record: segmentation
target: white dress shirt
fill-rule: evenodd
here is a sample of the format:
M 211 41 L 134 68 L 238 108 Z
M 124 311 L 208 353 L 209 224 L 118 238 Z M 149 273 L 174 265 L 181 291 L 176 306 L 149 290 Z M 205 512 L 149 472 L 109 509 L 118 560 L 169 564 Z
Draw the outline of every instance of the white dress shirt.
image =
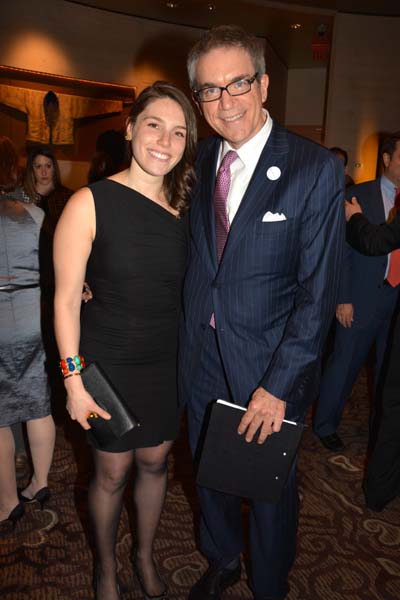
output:
M 238 210 L 243 197 L 260 157 L 262 151 L 270 135 L 273 122 L 268 112 L 264 110 L 266 116 L 266 120 L 262 128 L 258 131 L 256 135 L 238 149 L 232 148 L 228 142 L 224 140 L 221 146 L 217 163 L 217 172 L 225 154 L 230 150 L 237 151 L 238 157 L 232 164 L 230 168 L 231 172 L 231 183 L 227 201 L 227 207 L 229 223 L 231 224 Z

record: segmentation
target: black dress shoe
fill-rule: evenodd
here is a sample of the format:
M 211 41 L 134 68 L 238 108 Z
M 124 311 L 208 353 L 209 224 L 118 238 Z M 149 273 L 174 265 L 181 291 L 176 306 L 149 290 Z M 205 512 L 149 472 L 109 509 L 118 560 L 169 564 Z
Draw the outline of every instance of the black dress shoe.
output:
M 223 590 L 228 587 L 239 581 L 241 572 L 240 561 L 235 568 L 220 568 L 210 567 L 192 588 L 189 594 L 188 600 L 220 600 Z
M 325 448 L 333 452 L 338 452 L 344 449 L 346 447 L 341 439 L 337 434 L 338 433 L 334 433 L 326 436 L 322 436 L 319 438 L 321 442 L 324 446 Z

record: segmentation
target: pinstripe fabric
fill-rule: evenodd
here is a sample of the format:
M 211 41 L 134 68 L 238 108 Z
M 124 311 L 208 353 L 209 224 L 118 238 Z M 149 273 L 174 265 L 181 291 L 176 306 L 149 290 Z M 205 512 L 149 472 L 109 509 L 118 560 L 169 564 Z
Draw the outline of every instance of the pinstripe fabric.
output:
M 190 391 L 197 371 L 205 330 L 214 311 L 216 319 L 218 339 L 225 371 L 235 403 L 246 405 L 252 392 L 260 384 L 276 396 L 288 402 L 287 417 L 301 415 L 311 400 L 310 393 L 327 329 L 335 307 L 344 237 L 343 194 L 343 172 L 336 158 L 320 146 L 293 134 L 275 124 L 231 227 L 220 266 L 217 259 L 213 203 L 216 163 L 221 138 L 212 137 L 200 146 L 197 165 L 198 184 L 193 197 L 191 212 L 191 255 L 184 288 L 184 312 L 181 328 L 180 359 L 180 396 L 183 403 L 190 399 Z M 284 213 L 286 221 L 263 222 L 263 216 L 267 211 Z M 265 175 L 270 166 L 278 166 L 282 176 L 273 182 Z

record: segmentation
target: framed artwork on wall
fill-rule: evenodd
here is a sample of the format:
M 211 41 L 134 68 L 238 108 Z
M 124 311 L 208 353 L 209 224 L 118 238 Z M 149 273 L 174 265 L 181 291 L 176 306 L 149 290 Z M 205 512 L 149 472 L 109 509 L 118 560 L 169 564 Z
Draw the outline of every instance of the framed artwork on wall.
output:
M 113 130 L 120 131 L 124 129 L 125 122 L 135 97 L 135 88 L 119 84 L 86 80 L 59 75 L 50 74 L 0 65 L 0 131 L 12 139 L 21 154 L 21 164 L 30 146 L 37 144 L 51 144 L 61 167 L 68 179 L 77 179 L 73 187 L 81 183 L 96 149 L 96 141 L 99 135 L 106 131 Z

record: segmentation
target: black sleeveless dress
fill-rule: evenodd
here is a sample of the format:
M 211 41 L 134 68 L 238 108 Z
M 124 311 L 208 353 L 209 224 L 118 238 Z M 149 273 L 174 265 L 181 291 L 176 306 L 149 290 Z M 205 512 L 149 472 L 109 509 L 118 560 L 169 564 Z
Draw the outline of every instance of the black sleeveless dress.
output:
M 188 246 L 188 229 L 187 218 L 177 218 L 159 205 L 134 190 L 115 181 L 106 179 L 89 186 L 94 198 L 96 217 L 96 234 L 87 266 L 86 280 L 93 291 L 93 299 L 85 305 L 82 312 L 80 349 L 87 363 L 96 361 L 103 369 L 142 424 L 111 445 L 101 449 L 113 452 L 120 452 L 136 448 L 155 446 L 167 440 L 173 440 L 177 437 L 178 423 L 176 370 L 177 345 L 182 283 L 186 266 Z M 90 434 L 89 443 L 96 445 Z

